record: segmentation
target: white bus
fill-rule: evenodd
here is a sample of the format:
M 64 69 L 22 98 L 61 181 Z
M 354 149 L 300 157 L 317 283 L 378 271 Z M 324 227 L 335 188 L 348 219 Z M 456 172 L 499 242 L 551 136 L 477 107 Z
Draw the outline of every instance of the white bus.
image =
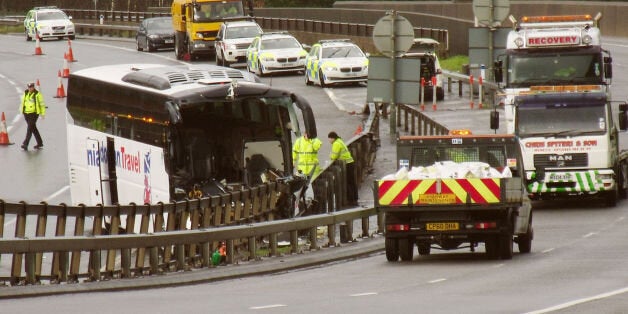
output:
M 125 64 L 96 67 L 78 71 L 70 75 L 67 94 L 68 124 L 68 154 L 72 203 L 76 205 L 153 204 L 185 198 L 194 186 L 200 187 L 204 196 L 222 193 L 229 187 L 255 186 L 265 180 L 264 172 L 269 170 L 290 180 L 300 181 L 300 177 L 292 177 L 293 167 L 291 155 L 292 140 L 305 131 L 316 136 L 316 126 L 312 111 L 306 100 L 290 92 L 260 83 L 258 77 L 240 70 L 209 65 L 191 65 L 169 66 L 148 64 L 136 65 Z M 299 185 L 291 181 L 291 187 Z M 286 208 L 288 213 L 295 208 Z

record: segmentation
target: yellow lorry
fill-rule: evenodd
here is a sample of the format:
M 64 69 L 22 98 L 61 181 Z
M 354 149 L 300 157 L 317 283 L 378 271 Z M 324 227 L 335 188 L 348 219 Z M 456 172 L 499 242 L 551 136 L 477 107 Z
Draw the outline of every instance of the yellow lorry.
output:
M 215 39 L 221 25 L 226 20 L 243 17 L 247 13 L 252 16 L 253 12 L 252 1 L 246 0 L 174 0 L 172 4 L 171 10 L 173 25 L 175 32 L 175 52 L 176 58 L 180 60 L 186 58 L 195 59 L 202 55 L 210 56 L 215 54 Z M 249 4 L 246 13 L 244 3 Z

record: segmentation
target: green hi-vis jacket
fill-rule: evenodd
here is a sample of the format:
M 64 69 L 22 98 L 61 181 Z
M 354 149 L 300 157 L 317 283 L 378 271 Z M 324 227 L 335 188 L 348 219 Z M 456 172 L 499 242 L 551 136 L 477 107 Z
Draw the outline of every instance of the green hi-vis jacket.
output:
M 20 107 L 20 113 L 36 113 L 40 115 L 44 116 L 45 114 L 46 107 L 43 99 L 42 94 L 37 91 L 30 92 L 26 90 L 23 97 L 22 96 L 22 101 Z

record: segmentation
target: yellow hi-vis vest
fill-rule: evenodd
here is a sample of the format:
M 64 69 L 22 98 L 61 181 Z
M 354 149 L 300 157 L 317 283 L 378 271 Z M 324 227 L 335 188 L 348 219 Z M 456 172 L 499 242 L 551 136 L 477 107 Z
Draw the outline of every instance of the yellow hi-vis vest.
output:
M 22 98 L 22 101 L 20 107 L 20 113 L 36 113 L 39 115 L 45 115 L 45 106 L 44 101 L 42 95 L 38 91 L 30 92 L 27 90 Z
M 322 146 L 322 142 L 318 138 L 310 139 L 305 139 L 304 137 L 300 137 L 295 141 L 292 154 L 293 162 L 296 166 L 302 173 L 306 175 L 310 175 L 313 169 L 319 168 L 318 152 L 321 146 Z
M 332 146 L 330 156 L 331 161 L 340 160 L 346 162 L 347 164 L 355 162 L 350 152 L 345 144 L 341 138 L 336 138 L 332 144 Z

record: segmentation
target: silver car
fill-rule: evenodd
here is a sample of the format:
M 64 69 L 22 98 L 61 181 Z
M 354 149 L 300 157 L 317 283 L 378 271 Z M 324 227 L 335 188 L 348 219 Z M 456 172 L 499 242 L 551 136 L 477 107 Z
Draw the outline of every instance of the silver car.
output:
M 235 63 L 246 63 L 246 50 L 254 39 L 256 37 L 263 32 L 261 27 L 255 21 L 229 21 L 222 24 L 216 38 L 216 64 L 227 67 Z

